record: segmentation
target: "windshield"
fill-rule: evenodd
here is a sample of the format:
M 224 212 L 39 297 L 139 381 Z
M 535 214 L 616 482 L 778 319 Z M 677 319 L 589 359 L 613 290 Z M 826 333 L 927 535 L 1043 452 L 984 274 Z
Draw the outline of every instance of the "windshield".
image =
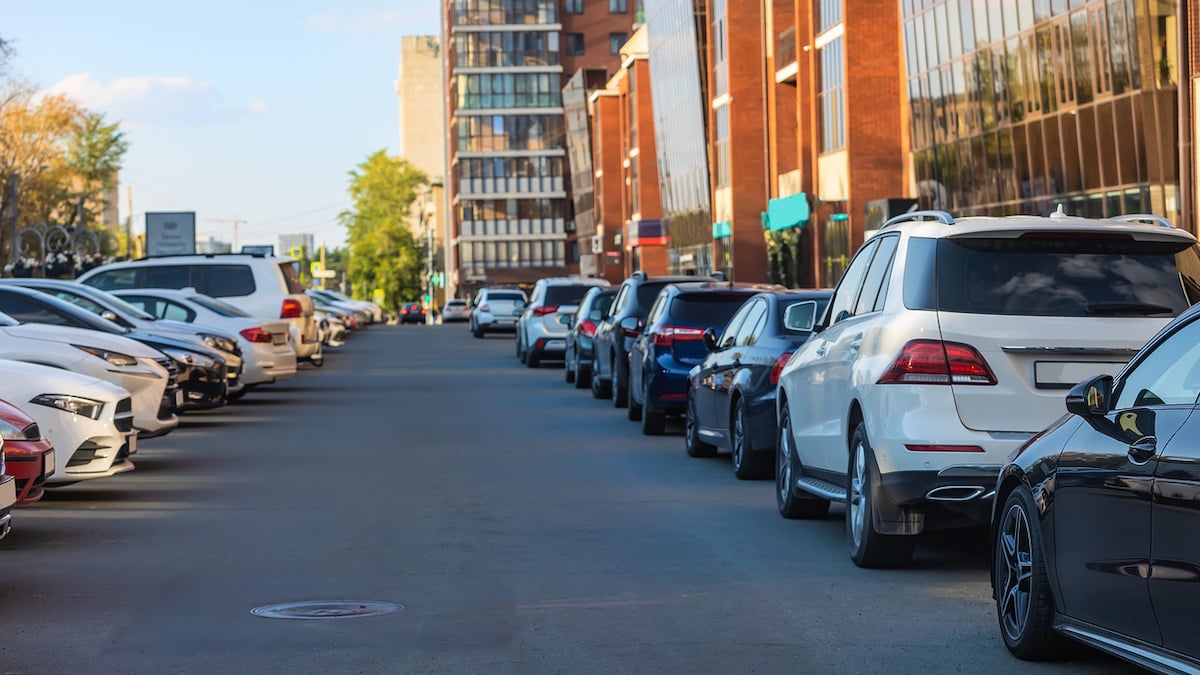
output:
M 223 301 L 204 295 L 197 294 L 187 297 L 190 301 L 197 305 L 208 309 L 220 315 L 228 317 L 249 317 L 251 315 L 238 308 Z
M 672 300 L 667 321 L 712 326 L 724 326 L 738 309 L 745 303 L 751 294 L 733 293 L 692 293 L 678 295 Z

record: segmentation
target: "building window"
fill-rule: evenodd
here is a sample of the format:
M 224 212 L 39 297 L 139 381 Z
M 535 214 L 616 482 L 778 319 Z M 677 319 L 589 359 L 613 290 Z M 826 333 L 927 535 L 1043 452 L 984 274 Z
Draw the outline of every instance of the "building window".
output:
M 715 165 L 715 187 L 721 188 L 730 186 L 730 136 L 729 105 L 723 105 L 715 110 Z
M 566 33 L 566 51 L 568 55 L 577 56 L 584 54 L 584 35 L 581 33 Z
M 842 0 L 820 0 L 818 14 L 818 33 L 824 32 L 832 28 L 842 22 Z
M 627 4 L 627 0 L 609 0 L 609 9 L 610 13 L 627 13 L 628 9 Z
M 566 0 L 565 5 L 565 12 L 568 14 L 583 14 L 583 0 Z
M 610 33 L 609 37 L 610 43 L 610 54 L 616 55 L 620 53 L 621 48 L 627 39 L 627 35 L 624 33 Z
M 831 152 L 844 148 L 846 143 L 845 116 L 844 38 L 838 37 L 819 49 L 818 57 L 820 66 L 820 90 L 818 94 L 818 107 L 821 117 L 821 152 Z

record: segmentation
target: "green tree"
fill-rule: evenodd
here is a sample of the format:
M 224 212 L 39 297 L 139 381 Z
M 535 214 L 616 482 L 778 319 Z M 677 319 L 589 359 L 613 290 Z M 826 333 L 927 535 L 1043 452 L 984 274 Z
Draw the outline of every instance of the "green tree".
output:
M 66 164 L 78 177 L 80 197 L 84 199 L 84 223 L 96 223 L 99 219 L 99 213 L 103 206 L 103 195 L 115 185 L 124 156 L 128 149 L 128 143 L 117 122 L 107 124 L 103 113 L 84 112 L 78 118 L 72 130 L 66 153 Z
M 421 248 L 406 225 L 406 216 L 420 191 L 428 182 L 426 176 L 404 159 L 388 156 L 383 149 L 370 155 L 350 173 L 349 192 L 353 205 L 351 209 L 339 214 L 339 220 L 348 230 L 349 263 L 347 273 L 355 297 L 370 298 L 375 290 L 383 291 L 385 307 L 397 313 L 402 302 L 419 297 L 422 286 Z

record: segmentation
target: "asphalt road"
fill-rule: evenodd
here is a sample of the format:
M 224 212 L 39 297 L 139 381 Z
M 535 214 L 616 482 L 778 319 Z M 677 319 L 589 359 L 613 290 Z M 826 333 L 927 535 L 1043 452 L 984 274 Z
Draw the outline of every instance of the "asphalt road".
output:
M 1085 651 L 1055 665 L 1029 665 L 1012 660 L 998 637 L 986 576 L 986 542 L 978 532 L 958 532 L 923 545 L 912 570 L 859 571 L 846 558 L 841 510 L 822 522 L 789 522 L 776 515 L 770 482 L 738 482 L 726 459 L 689 459 L 677 425 L 665 437 L 647 438 L 620 412 L 563 383 L 560 368 L 527 369 L 515 360 L 509 335 L 475 340 L 460 326 L 377 327 L 355 337 L 320 370 L 306 369 L 296 378 L 220 411 L 190 415 L 175 434 L 143 443 L 131 474 L 60 489 L 16 515 L 14 533 L 0 544 L 0 673 L 592 673 L 894 673 L 1129 672 L 1123 663 Z M 380 600 L 404 605 L 399 613 L 367 618 L 297 621 L 251 616 L 258 605 L 301 600 Z

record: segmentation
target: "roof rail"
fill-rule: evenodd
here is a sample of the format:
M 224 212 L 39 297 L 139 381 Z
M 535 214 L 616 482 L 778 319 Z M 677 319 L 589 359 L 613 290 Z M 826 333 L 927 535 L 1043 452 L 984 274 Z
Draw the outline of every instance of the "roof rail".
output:
M 1113 220 L 1128 222 L 1149 223 L 1157 224 L 1162 227 L 1171 229 L 1175 229 L 1174 225 L 1164 217 L 1152 214 L 1128 214 L 1126 215 L 1120 215 L 1112 217 Z
M 955 220 L 948 212 L 937 210 L 925 210 L 905 213 L 894 217 L 886 221 L 879 229 L 882 230 L 901 223 L 912 221 L 922 221 L 935 220 L 946 225 L 951 225 L 955 224 Z
M 150 256 L 143 256 L 134 260 L 139 261 L 164 258 L 185 257 L 197 257 L 214 258 L 224 256 L 246 256 L 256 258 L 263 258 L 267 257 L 264 253 L 258 252 L 248 252 L 244 253 L 238 252 L 230 252 L 226 253 L 191 253 L 169 254 Z M 120 262 L 129 262 L 127 261 L 117 261 Z
M 647 274 L 642 270 L 637 270 L 631 273 L 631 278 L 635 278 L 645 281 L 647 278 Z

